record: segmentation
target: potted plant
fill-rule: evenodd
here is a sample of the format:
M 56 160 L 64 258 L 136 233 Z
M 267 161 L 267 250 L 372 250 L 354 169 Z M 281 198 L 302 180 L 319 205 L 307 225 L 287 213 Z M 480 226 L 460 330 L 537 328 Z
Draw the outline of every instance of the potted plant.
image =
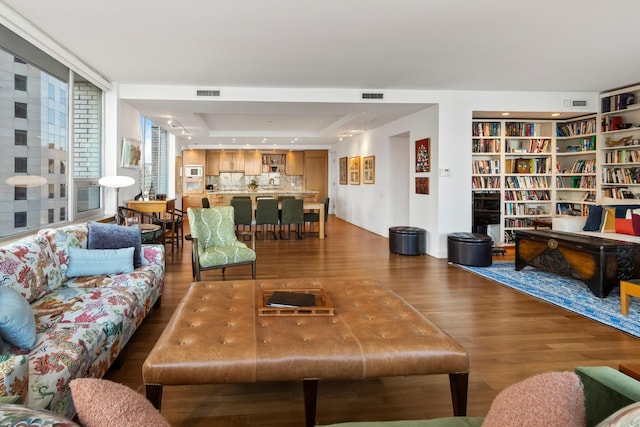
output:
M 256 190 L 258 186 L 257 181 L 254 179 L 253 179 L 249 182 L 248 187 L 248 189 L 251 191 L 256 191 Z

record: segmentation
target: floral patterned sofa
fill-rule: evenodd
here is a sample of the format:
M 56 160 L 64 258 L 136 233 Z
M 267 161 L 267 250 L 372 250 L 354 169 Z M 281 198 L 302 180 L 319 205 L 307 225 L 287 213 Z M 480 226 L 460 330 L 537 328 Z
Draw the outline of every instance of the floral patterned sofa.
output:
M 47 409 L 71 418 L 75 415 L 69 384 L 74 378 L 87 377 L 99 378 L 104 375 L 153 306 L 159 303 L 164 284 L 164 245 L 138 245 L 138 260 L 136 268 L 131 264 L 130 272 L 89 276 L 72 274 L 70 268 L 72 254 L 80 252 L 86 253 L 99 251 L 80 251 L 87 248 L 90 224 L 75 224 L 56 229 L 44 229 L 35 234 L 0 247 L 0 288 L 9 287 L 14 289 L 3 291 L 24 297 L 26 308 L 33 311 L 26 319 L 35 318 L 35 343 L 30 350 L 13 345 L 0 338 L 0 395 L 20 395 L 27 406 Z M 85 261 L 83 267 L 92 268 L 91 263 Z

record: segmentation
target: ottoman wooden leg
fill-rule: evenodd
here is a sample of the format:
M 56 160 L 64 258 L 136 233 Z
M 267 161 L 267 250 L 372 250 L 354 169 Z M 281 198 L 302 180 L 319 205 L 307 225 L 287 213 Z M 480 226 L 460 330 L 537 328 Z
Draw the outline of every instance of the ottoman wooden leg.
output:
M 303 382 L 304 404 L 305 410 L 305 427 L 311 427 L 315 426 L 316 412 L 317 397 L 318 383 L 318 379 L 304 379 Z
M 160 410 L 161 408 L 162 393 L 163 387 L 162 385 L 154 384 L 146 384 L 146 397 L 152 404 L 156 409 Z
M 449 374 L 453 409 L 454 416 L 466 416 L 467 408 L 468 382 L 468 373 L 459 373 L 455 374 Z

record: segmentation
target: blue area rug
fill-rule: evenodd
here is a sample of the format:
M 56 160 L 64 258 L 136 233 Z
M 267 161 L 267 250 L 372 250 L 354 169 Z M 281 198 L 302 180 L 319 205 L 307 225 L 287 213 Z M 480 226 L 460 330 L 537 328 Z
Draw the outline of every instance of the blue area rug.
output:
M 456 264 L 456 266 L 474 273 L 519 291 L 620 330 L 633 336 L 640 337 L 640 299 L 631 296 L 628 317 L 623 316 L 620 312 L 620 302 L 619 287 L 614 288 L 606 298 L 597 298 L 582 281 L 573 279 L 527 267 L 520 271 L 515 271 L 514 262 L 495 262 L 489 267 L 477 267 L 465 266 Z

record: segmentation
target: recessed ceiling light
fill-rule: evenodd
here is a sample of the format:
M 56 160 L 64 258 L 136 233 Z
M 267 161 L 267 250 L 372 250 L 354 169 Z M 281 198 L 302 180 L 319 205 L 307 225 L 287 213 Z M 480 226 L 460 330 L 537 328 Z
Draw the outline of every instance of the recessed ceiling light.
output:
M 508 116 L 511 114 L 508 112 L 504 112 L 503 111 L 502 116 Z
M 560 116 L 560 113 L 552 113 L 551 115 L 552 117 L 556 117 Z

